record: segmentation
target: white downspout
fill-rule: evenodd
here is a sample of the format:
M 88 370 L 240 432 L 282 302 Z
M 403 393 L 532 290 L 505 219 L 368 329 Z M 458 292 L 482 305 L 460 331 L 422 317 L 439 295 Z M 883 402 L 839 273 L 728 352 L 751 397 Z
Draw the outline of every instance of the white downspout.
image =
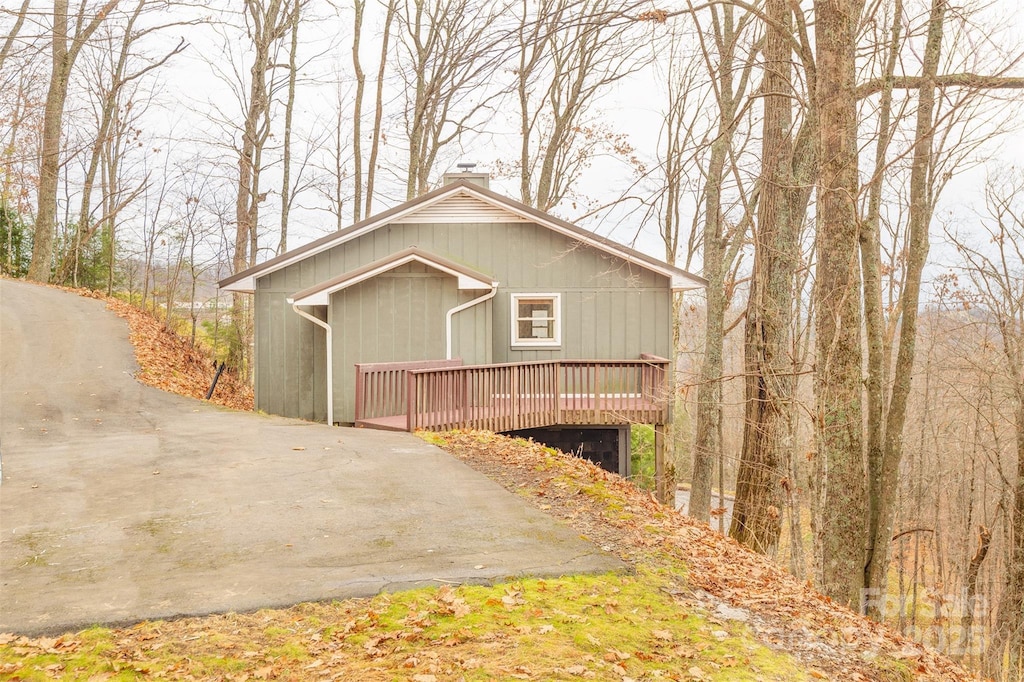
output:
M 494 297 L 497 292 L 498 282 L 492 282 L 490 291 L 484 295 L 448 310 L 446 314 L 446 359 L 452 359 L 453 316 L 457 313 L 484 302 Z
M 332 328 L 328 323 L 302 310 L 293 302 L 289 299 L 293 309 L 296 313 L 324 329 L 326 333 L 326 372 L 327 394 L 327 423 L 330 427 L 334 425 L 333 394 L 333 355 Z

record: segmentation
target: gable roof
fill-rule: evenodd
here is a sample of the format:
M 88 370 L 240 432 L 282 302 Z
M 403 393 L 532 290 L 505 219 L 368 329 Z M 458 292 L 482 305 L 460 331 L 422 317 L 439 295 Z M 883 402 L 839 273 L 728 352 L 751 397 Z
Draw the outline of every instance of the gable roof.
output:
M 458 278 L 458 289 L 491 289 L 496 286 L 491 277 L 414 246 L 392 254 L 384 258 L 298 292 L 289 297 L 289 302 L 298 305 L 328 305 L 331 294 L 413 261 L 419 262 Z
M 528 222 L 535 223 L 570 238 L 669 278 L 673 289 L 685 290 L 704 287 L 708 283 L 705 279 L 514 200 L 464 180 L 459 180 L 421 196 L 261 263 L 219 281 L 219 288 L 231 291 L 254 292 L 255 279 L 357 238 L 387 224 L 409 222 Z

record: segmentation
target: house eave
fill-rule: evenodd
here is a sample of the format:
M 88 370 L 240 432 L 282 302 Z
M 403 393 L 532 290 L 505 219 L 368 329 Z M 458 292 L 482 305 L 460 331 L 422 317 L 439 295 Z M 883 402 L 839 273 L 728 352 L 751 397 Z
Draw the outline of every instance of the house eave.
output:
M 670 276 L 671 282 L 671 289 L 674 291 L 688 291 L 706 288 L 708 283 L 705 278 L 690 274 L 683 275 L 679 273 L 674 273 Z
M 218 289 L 225 291 L 240 293 L 255 293 L 255 276 L 249 276 L 226 284 L 220 283 Z

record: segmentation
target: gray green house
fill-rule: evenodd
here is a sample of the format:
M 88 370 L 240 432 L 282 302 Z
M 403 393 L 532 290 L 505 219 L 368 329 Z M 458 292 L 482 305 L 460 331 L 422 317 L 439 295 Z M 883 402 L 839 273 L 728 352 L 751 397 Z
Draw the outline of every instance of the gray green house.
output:
M 221 289 L 255 295 L 255 408 L 274 414 L 339 424 L 402 429 L 468 427 L 525 432 L 563 447 L 589 429 L 595 430 L 583 450 L 614 432 L 612 458 L 622 474 L 629 422 L 664 423 L 667 419 L 667 359 L 671 352 L 671 292 L 704 286 L 701 278 L 489 190 L 485 173 L 450 174 L 441 188 L 220 281 Z

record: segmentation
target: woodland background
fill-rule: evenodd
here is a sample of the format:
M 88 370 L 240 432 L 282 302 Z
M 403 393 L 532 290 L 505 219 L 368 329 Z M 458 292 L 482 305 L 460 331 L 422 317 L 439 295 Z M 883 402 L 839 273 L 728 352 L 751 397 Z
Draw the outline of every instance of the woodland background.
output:
M 700 273 L 710 281 L 705 295 L 676 300 L 674 477 L 692 483 L 690 513 L 783 564 L 833 598 L 1003 679 L 1024 679 L 1024 172 L 1021 168 L 1022 41 L 1015 3 L 935 0 L 678 0 L 662 3 L 597 0 L 247 0 L 231 3 L 154 0 L 5 0 L 0 7 L 0 267 L 5 275 L 105 290 L 150 310 L 246 376 L 251 325 L 246 297 L 218 297 L 215 280 L 429 190 L 459 161 L 474 160 L 499 191 Z M 731 528 L 719 520 L 720 490 L 736 493 Z

